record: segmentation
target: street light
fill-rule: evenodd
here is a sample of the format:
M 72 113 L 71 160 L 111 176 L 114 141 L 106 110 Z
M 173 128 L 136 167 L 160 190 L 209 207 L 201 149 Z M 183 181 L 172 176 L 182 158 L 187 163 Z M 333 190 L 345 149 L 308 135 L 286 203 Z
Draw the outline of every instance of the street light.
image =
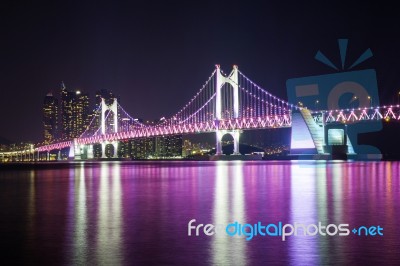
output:
M 370 105 L 371 108 L 372 105 L 372 99 L 369 95 L 368 97 Z
M 318 108 L 319 100 L 316 100 L 315 102 L 315 106 L 318 111 Z

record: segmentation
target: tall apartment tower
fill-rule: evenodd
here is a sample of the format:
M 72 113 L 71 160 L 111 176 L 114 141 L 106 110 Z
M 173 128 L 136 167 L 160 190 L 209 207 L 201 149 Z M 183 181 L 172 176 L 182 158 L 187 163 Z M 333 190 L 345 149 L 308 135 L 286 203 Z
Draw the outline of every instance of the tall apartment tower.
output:
M 84 132 L 89 124 L 90 120 L 89 95 L 78 90 L 72 91 L 67 90 L 64 84 L 62 84 L 61 91 L 61 119 L 62 139 L 70 139 L 78 137 Z
M 59 130 L 58 124 L 59 118 L 59 113 L 58 98 L 54 97 L 52 93 L 48 93 L 45 97 L 44 99 L 43 106 L 43 120 L 44 136 L 44 140 L 45 144 L 47 144 L 51 143 L 57 139 L 58 139 L 59 135 L 58 136 Z

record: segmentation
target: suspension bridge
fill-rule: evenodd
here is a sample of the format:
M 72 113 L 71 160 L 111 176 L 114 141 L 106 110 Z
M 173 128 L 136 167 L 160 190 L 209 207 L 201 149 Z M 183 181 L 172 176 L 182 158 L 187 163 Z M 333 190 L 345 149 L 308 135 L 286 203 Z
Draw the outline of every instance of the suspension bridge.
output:
M 234 146 L 234 156 L 239 154 L 240 133 L 244 130 L 274 128 L 278 129 L 292 127 L 292 149 L 296 149 L 296 140 L 304 143 L 304 134 L 315 154 L 329 154 L 326 127 L 330 124 L 351 124 L 366 121 L 393 120 L 400 120 L 400 110 L 399 105 L 333 110 L 311 110 L 297 104 L 290 103 L 273 95 L 248 78 L 235 65 L 229 74 L 224 73 L 218 64 L 215 69 L 197 93 L 177 112 L 171 117 L 161 119 L 159 123 L 152 125 L 142 123 L 124 109 L 115 98 L 110 105 L 103 99 L 94 114 L 92 120 L 80 137 L 68 140 L 58 141 L 50 144 L 34 147 L 21 151 L 0 153 L 2 157 L 23 154 L 27 160 L 35 160 L 43 153 L 69 148 L 69 158 L 82 159 L 83 152 L 87 153 L 86 158 L 93 159 L 93 144 L 101 144 L 102 150 L 102 158 L 106 158 L 106 146 L 111 144 L 114 148 L 114 158 L 116 158 L 118 142 L 131 139 L 186 134 L 216 132 L 216 155 L 222 155 L 222 137 L 227 134 L 232 135 Z M 355 153 L 349 139 L 345 144 L 348 153 Z

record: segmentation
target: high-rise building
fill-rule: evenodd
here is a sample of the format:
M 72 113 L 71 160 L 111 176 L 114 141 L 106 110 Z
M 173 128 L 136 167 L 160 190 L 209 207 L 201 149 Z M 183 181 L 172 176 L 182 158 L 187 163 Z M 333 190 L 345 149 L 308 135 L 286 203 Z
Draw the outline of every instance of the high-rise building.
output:
M 182 135 L 174 135 L 170 136 L 166 136 L 156 137 L 156 142 L 155 151 L 156 157 L 161 158 L 163 158 L 182 157 L 182 145 L 183 147 Z
M 155 158 L 155 148 L 156 138 L 154 137 L 150 137 L 146 138 L 140 138 L 134 139 L 130 141 L 131 147 L 131 151 L 130 151 L 132 160 L 133 159 L 148 159 Z
M 59 108 L 58 103 L 58 98 L 54 97 L 52 93 L 48 93 L 45 97 L 44 99 L 43 108 L 43 118 L 44 138 L 44 142 L 47 144 L 51 143 L 57 139 L 58 137 L 58 117 L 59 113 L 58 112 Z
M 90 120 L 89 95 L 78 90 L 74 91 L 69 91 L 62 83 L 61 94 L 61 113 L 62 131 L 62 135 L 63 139 L 70 139 L 78 137 L 84 132 L 89 124 Z
M 80 136 L 87 128 L 90 122 L 90 117 L 91 113 L 89 103 L 89 94 L 87 93 L 83 93 L 80 91 L 76 91 L 76 96 L 75 115 L 77 119 L 76 120 L 76 136 Z

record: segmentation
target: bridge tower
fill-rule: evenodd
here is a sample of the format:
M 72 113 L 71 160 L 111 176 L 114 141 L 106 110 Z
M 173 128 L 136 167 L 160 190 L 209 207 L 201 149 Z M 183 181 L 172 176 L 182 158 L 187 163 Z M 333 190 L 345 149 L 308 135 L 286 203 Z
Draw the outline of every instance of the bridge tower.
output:
M 102 98 L 101 105 L 101 134 L 104 135 L 106 134 L 106 118 L 105 116 L 107 111 L 111 111 L 112 115 L 113 115 L 114 129 L 114 133 L 118 133 L 118 103 L 117 98 L 113 98 L 113 102 L 111 105 L 107 105 L 104 98 Z M 110 141 L 103 140 L 102 144 L 101 142 L 102 148 L 102 158 L 106 158 L 106 154 L 105 153 L 107 144 L 112 144 L 114 148 L 114 156 L 112 157 L 117 158 L 118 156 L 117 152 L 118 150 L 118 143 L 117 141 L 113 141 L 109 142 Z
M 239 146 L 240 130 L 219 130 L 219 123 L 222 118 L 222 89 L 231 89 L 223 84 L 228 83 L 233 87 L 233 117 L 238 119 L 239 115 L 239 97 L 238 74 L 238 68 L 235 64 L 232 71 L 226 78 L 221 72 L 220 65 L 216 65 L 216 123 L 217 127 L 216 134 L 216 155 L 222 155 L 222 138 L 225 134 L 229 134 L 233 137 L 234 143 L 234 155 L 239 155 Z

